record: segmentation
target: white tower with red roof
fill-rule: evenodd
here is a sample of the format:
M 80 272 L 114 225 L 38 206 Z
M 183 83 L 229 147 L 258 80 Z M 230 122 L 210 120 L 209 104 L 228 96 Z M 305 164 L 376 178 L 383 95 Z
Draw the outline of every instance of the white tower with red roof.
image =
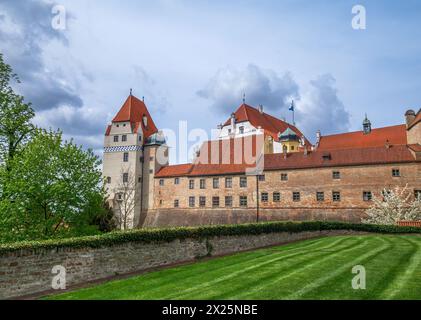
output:
M 154 190 L 153 185 L 154 175 L 163 166 L 168 165 L 168 150 L 162 133 L 157 128 L 143 100 L 138 99 L 130 93 L 125 102 L 106 130 L 104 143 L 103 172 L 109 205 L 113 208 L 119 227 L 123 229 L 135 228 L 141 226 L 148 209 L 152 207 Z

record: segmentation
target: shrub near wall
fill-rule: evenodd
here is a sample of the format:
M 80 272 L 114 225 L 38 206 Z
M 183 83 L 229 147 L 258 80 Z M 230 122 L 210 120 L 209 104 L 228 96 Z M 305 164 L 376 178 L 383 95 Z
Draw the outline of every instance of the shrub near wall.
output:
M 51 290 L 52 266 L 63 265 L 66 269 L 66 278 L 67 286 L 79 285 L 90 281 L 102 279 L 120 274 L 130 273 L 170 264 L 191 261 L 200 257 L 233 253 L 245 250 L 323 236 L 344 234 L 379 233 L 421 233 L 421 229 L 412 227 L 382 226 L 325 222 L 273 222 L 269 223 L 215 226 L 191 228 L 147 229 L 124 232 L 116 232 L 103 235 L 50 241 L 18 243 L 0 246 L 0 299 L 21 296 Z

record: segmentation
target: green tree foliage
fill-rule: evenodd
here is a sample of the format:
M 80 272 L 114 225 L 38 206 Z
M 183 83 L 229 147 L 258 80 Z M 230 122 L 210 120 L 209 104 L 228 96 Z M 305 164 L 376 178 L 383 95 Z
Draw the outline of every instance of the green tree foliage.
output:
M 8 234 L 7 238 L 14 241 L 22 239 L 40 239 L 92 233 L 94 229 L 90 224 L 93 216 L 102 210 L 103 189 L 98 157 L 93 154 L 91 150 L 85 151 L 71 142 L 63 142 L 61 132 L 48 131 L 36 129 L 32 138 L 18 156 L 12 160 L 10 173 L 13 178 L 4 187 L 5 194 L 10 195 L 7 199 L 3 199 L 1 207 L 3 230 L 2 234 Z

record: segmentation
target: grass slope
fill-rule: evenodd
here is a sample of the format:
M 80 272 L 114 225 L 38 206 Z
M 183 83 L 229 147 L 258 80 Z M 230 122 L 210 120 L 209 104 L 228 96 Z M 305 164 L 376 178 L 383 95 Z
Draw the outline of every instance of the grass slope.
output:
M 232 255 L 149 273 L 127 279 L 114 281 L 93 287 L 50 297 L 47 299 L 421 299 L 421 237 L 413 236 L 403 236 L 344 236 L 315 239 L 291 244 Z M 354 265 L 363 265 L 366 270 L 366 290 L 353 290 L 350 281 L 355 275 L 350 272 Z

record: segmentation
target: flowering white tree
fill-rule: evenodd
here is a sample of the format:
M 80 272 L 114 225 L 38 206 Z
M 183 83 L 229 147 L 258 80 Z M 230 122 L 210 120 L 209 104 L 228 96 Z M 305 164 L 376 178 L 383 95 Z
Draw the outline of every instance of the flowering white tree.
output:
M 399 221 L 421 221 L 421 197 L 414 199 L 407 186 L 403 187 L 404 188 L 398 186 L 391 190 L 384 189 L 382 193 L 381 197 L 373 197 L 373 204 L 366 212 L 367 218 L 362 220 L 363 223 L 390 225 L 395 225 Z

